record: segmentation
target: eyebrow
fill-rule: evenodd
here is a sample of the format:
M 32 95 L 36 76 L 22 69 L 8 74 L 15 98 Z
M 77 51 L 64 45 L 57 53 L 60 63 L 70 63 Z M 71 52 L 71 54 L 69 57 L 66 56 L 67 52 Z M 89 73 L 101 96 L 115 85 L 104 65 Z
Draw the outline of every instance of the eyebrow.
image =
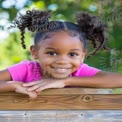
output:
M 71 49 L 71 51 L 82 51 L 79 49 Z
M 48 50 L 48 49 L 51 50 L 58 50 L 58 49 L 50 47 L 45 48 Z M 72 49 L 69 51 L 82 51 L 79 49 Z
M 45 48 L 48 49 L 57 50 L 57 49 L 50 47 Z

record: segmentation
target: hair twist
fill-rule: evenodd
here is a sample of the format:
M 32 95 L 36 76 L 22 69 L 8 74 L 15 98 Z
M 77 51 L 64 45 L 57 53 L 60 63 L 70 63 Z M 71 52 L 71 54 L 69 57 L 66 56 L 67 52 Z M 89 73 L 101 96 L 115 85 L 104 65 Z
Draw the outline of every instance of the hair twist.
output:
M 106 45 L 105 46 L 105 41 L 106 43 L 107 39 L 104 32 L 105 32 L 105 27 L 101 20 L 100 19 L 93 15 L 89 15 L 88 13 L 84 12 L 85 13 L 79 12 L 75 14 L 77 15 L 76 16 L 77 24 L 79 25 L 81 32 L 85 32 L 86 34 L 86 38 L 91 41 L 93 46 L 96 49 L 92 52 L 91 52 L 87 58 L 88 58 L 95 54 L 101 49 L 108 49 Z
M 26 48 L 24 40 L 25 29 L 27 28 L 28 30 L 33 32 L 37 30 L 39 29 L 37 28 L 41 25 L 44 25 L 48 23 L 49 21 L 50 16 L 51 18 L 51 12 L 49 11 L 31 10 L 33 11 L 28 10 L 25 15 L 22 15 L 20 12 L 19 15 L 17 18 L 16 17 L 12 23 L 12 25 L 8 28 L 14 28 L 16 27 L 20 30 L 21 34 L 21 41 L 22 47 L 25 49 Z

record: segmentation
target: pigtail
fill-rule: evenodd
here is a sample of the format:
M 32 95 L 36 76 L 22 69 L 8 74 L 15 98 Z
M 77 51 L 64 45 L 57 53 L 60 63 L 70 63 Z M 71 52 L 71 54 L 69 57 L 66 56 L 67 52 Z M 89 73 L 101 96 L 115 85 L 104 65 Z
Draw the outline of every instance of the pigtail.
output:
M 94 51 L 90 53 L 87 58 L 89 58 L 93 55 L 97 53 L 100 49 L 108 49 L 105 44 L 105 43 L 107 40 L 106 36 L 105 35 L 105 28 L 102 22 L 102 21 L 99 20 L 96 16 L 90 15 L 87 13 L 78 12 L 77 14 L 76 12 L 76 17 L 77 23 L 80 28 L 81 32 L 85 32 L 86 36 L 86 39 L 90 40 L 92 44 L 95 49 L 96 50 L 92 50 Z
M 26 47 L 24 39 L 25 38 L 24 36 L 26 27 L 29 31 L 33 32 L 38 30 L 42 31 L 39 29 L 38 29 L 40 25 L 41 25 L 41 26 L 49 23 L 49 19 L 51 16 L 51 12 L 49 11 L 31 10 L 33 11 L 28 10 L 25 15 L 23 15 L 19 13 L 19 16 L 16 18 L 15 19 L 12 23 L 12 25 L 8 28 L 14 28 L 16 27 L 20 30 L 21 34 L 21 43 L 23 48 L 25 49 Z

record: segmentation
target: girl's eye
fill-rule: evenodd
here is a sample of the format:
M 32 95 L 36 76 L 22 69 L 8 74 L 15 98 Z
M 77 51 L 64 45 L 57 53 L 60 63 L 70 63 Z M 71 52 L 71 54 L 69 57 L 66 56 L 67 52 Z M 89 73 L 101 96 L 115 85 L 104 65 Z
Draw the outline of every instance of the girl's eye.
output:
M 49 52 L 46 54 L 52 55 L 56 55 L 56 52 Z
M 69 53 L 69 56 L 74 57 L 79 55 L 76 53 Z

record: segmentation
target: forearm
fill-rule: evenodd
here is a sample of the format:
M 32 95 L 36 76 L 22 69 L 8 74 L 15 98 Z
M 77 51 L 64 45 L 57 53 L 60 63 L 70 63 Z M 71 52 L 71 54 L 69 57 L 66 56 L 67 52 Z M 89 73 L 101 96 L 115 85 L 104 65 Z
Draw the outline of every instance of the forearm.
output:
M 15 89 L 15 82 L 13 81 L 0 81 L 0 92 L 14 91 Z
M 92 77 L 70 77 L 66 79 L 65 84 L 67 86 L 77 86 L 86 87 L 90 87 L 105 88 L 115 88 L 119 87 L 117 88 L 122 88 L 122 74 L 108 73 L 103 72 L 101 73 L 100 73 Z

